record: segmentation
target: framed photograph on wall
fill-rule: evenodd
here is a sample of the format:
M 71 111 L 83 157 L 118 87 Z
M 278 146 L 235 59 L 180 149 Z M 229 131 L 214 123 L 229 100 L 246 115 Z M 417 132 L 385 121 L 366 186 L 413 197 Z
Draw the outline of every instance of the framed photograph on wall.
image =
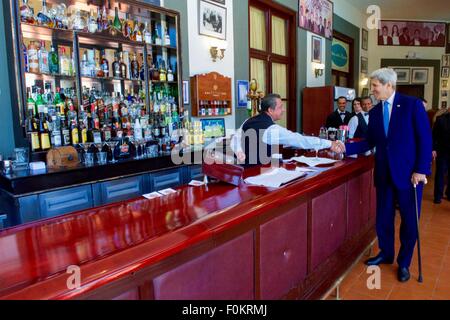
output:
M 362 29 L 362 36 L 361 45 L 362 49 L 367 51 L 368 49 L 368 30 L 367 30 L 363 28 Z
M 249 81 L 243 80 L 237 80 L 237 87 L 238 107 L 247 107 L 247 97 L 249 90 Z
M 442 85 L 440 86 L 444 89 L 447 89 L 448 87 L 448 80 L 446 79 L 444 80 L 442 80 Z
M 442 62 L 441 66 L 444 67 L 450 67 L 450 54 L 446 54 L 442 56 Z
M 424 84 L 428 83 L 428 69 L 412 69 L 412 76 L 411 83 L 414 84 Z
M 209 0 L 207 1 L 218 3 L 225 6 L 226 5 L 225 0 Z
M 316 36 L 312 36 L 312 41 L 311 45 L 312 49 L 311 56 L 312 54 L 312 62 L 321 63 L 322 63 L 322 38 Z
M 190 103 L 189 90 L 189 82 L 188 80 L 184 80 L 183 83 L 183 103 L 184 105 L 188 105 Z
M 442 101 L 441 104 L 441 108 L 447 108 L 447 101 Z
M 217 38 L 222 40 L 226 40 L 227 16 L 227 9 L 225 8 L 206 1 L 200 0 L 199 3 L 199 34 Z
M 442 67 L 441 72 L 441 78 L 449 78 L 450 68 L 450 67 Z
M 366 57 L 361 57 L 361 73 L 366 74 L 368 73 L 368 58 Z
M 333 2 L 326 0 L 298 0 L 299 27 L 302 28 L 331 40 L 333 37 Z
M 410 74 L 410 68 L 393 68 L 396 73 L 397 73 L 397 78 L 398 76 L 397 82 L 401 84 L 409 84 L 411 79 Z
M 413 21 L 397 21 L 381 20 L 381 27 L 378 32 L 378 45 L 383 46 L 404 46 L 437 47 L 445 47 L 446 31 L 446 24 L 439 22 Z

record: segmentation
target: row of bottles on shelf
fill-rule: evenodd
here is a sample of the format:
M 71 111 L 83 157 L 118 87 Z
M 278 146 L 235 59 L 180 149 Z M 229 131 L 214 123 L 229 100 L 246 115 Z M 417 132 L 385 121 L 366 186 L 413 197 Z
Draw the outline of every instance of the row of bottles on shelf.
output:
M 30 5 L 28 0 L 22 0 L 23 4 L 20 8 L 21 21 L 28 24 L 37 25 L 58 29 L 66 29 L 75 30 L 92 33 L 102 32 L 108 30 L 110 31 L 112 35 L 121 34 L 125 37 L 137 42 L 144 42 L 148 44 L 171 46 L 172 44 L 168 30 L 165 28 L 164 36 L 161 34 L 162 24 L 155 24 L 153 34 L 150 28 L 148 20 L 142 23 L 136 16 L 133 20 L 128 13 L 119 12 L 118 6 L 114 10 L 114 16 L 111 16 L 112 11 L 103 6 L 103 8 L 98 7 L 96 15 L 94 9 L 89 12 L 72 7 L 72 13 L 69 15 L 66 5 L 62 3 L 55 5 L 51 9 L 45 0 L 42 1 L 42 10 L 35 16 L 34 10 Z
M 86 77 L 109 78 L 109 77 L 144 81 L 144 71 L 143 54 L 139 54 L 140 62 L 138 60 L 138 53 L 125 51 L 121 52 L 115 52 L 115 59 L 111 66 L 109 61 L 106 56 L 106 50 L 99 50 L 85 50 L 81 58 L 80 67 L 81 76 Z M 75 76 L 75 69 L 73 55 L 66 54 L 66 47 L 58 47 L 52 44 L 50 53 L 46 48 L 44 40 L 40 42 L 31 41 L 27 47 L 23 43 L 23 51 L 25 66 L 25 72 L 70 76 Z M 165 82 L 171 82 L 175 81 L 175 74 L 171 67 L 166 68 L 166 60 L 159 58 L 156 64 L 152 63 L 152 56 L 148 55 L 149 80 Z
M 81 104 L 79 104 L 75 95 L 75 89 L 64 89 L 57 88 L 56 92 L 52 91 L 51 84 L 46 81 L 44 92 L 36 86 L 27 89 L 27 108 L 26 129 L 31 145 L 32 152 L 45 151 L 53 147 L 76 145 L 80 143 L 101 143 L 126 137 L 136 140 L 158 140 L 161 145 L 169 140 L 171 135 L 180 125 L 180 120 L 176 98 L 167 90 L 162 90 L 154 94 L 150 114 L 145 107 L 145 95 L 142 89 L 139 93 L 113 94 L 112 96 L 94 89 L 89 90 L 84 87 Z
M 211 116 L 230 115 L 231 113 L 231 102 L 226 100 L 210 100 L 212 101 L 204 100 L 200 100 L 199 103 L 199 112 L 198 116 Z

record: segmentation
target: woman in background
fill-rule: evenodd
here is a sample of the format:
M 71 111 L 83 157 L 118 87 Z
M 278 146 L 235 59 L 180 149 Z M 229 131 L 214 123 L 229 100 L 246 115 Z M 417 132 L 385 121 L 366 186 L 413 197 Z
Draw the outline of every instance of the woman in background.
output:
M 400 42 L 399 29 L 397 25 L 393 25 L 392 30 L 392 35 L 391 33 L 392 39 L 392 44 L 395 45 L 400 45 Z

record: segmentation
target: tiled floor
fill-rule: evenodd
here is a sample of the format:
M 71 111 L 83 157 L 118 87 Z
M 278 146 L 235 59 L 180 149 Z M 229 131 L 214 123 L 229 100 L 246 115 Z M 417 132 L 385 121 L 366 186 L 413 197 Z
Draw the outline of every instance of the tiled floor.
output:
M 404 300 L 408 299 L 415 300 L 435 299 L 440 300 L 450 300 L 450 201 L 444 199 L 440 205 L 433 204 L 433 181 L 427 185 L 424 194 L 423 209 L 420 225 L 423 277 L 425 282 L 421 283 L 417 281 L 418 273 L 417 248 L 415 252 L 413 262 L 410 268 L 411 278 L 407 283 L 401 283 L 397 281 L 397 265 L 381 265 L 381 289 L 370 290 L 367 286 L 367 281 L 370 276 L 363 261 L 369 257 L 363 256 L 349 272 L 340 285 L 340 295 L 342 300 Z M 396 226 L 396 254 L 400 246 L 398 236 L 400 219 L 397 213 Z M 373 255 L 378 254 L 377 241 L 373 248 Z M 333 299 L 332 294 L 326 299 Z

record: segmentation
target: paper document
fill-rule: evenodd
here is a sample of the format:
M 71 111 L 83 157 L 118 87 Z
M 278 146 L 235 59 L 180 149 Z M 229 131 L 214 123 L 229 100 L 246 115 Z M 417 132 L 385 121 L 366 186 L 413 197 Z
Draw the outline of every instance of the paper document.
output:
M 330 164 L 340 161 L 326 158 L 322 158 L 308 157 L 302 156 L 300 157 L 294 157 L 290 159 L 307 165 L 311 167 L 314 167 L 318 165 L 323 165 Z
M 289 182 L 301 177 L 306 176 L 305 172 L 298 170 L 287 170 L 283 168 L 277 168 L 269 172 L 256 176 L 245 179 L 245 182 L 249 184 L 268 187 L 274 188 L 278 188 L 282 185 Z
M 145 197 L 146 199 L 150 199 L 149 200 L 157 198 L 162 197 L 162 194 L 161 194 L 157 192 L 152 192 L 154 193 L 144 194 L 143 197 Z
M 200 181 L 194 180 L 192 180 L 189 184 L 189 186 L 192 186 L 196 187 L 205 185 L 205 183 Z

